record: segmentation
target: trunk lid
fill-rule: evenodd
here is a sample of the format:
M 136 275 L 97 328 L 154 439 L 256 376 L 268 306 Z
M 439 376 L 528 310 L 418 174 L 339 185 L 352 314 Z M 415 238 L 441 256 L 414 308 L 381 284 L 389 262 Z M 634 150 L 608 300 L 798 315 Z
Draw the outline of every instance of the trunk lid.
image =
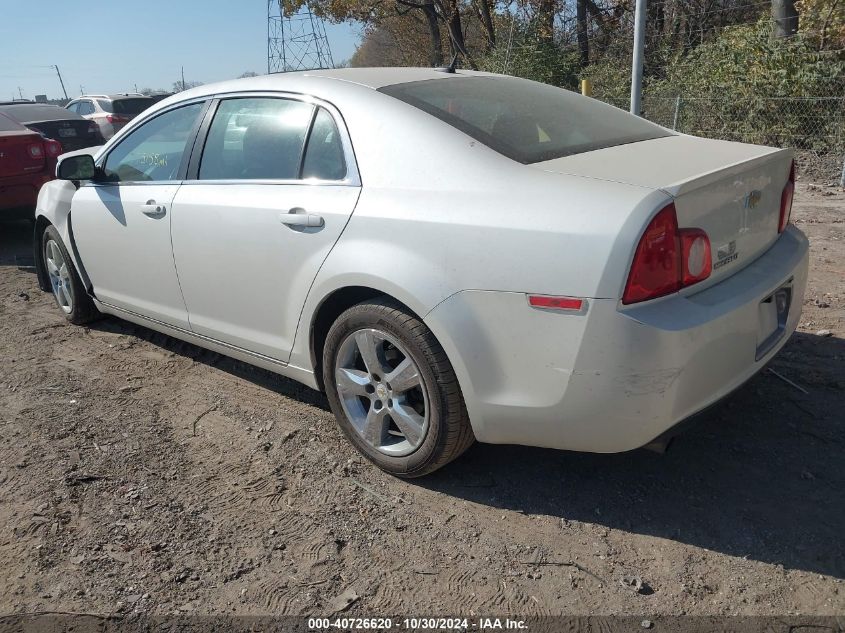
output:
M 707 280 L 691 287 L 692 292 L 702 289 L 737 272 L 768 250 L 779 236 L 778 229 L 781 195 L 788 179 L 792 156 L 791 151 L 731 142 L 677 135 L 594 151 L 535 164 L 534 167 L 549 171 L 613 181 L 665 191 L 673 197 L 680 228 L 699 228 L 707 233 L 711 244 L 713 271 Z
M 79 120 L 65 119 L 67 120 L 45 121 L 26 123 L 27 127 L 42 133 L 47 137 L 58 141 L 62 146 L 64 152 L 73 151 L 102 144 L 102 139 L 95 122 L 83 119 Z

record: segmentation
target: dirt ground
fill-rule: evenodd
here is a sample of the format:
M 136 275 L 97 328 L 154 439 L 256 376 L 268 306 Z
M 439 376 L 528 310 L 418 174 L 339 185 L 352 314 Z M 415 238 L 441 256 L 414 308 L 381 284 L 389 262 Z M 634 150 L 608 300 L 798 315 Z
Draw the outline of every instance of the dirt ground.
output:
M 839 190 L 801 187 L 793 216 L 812 241 L 811 276 L 800 330 L 769 367 L 798 385 L 794 387 L 766 370 L 708 415 L 705 423 L 679 438 L 665 456 L 643 451 L 603 456 L 504 446 L 475 445 L 462 459 L 430 477 L 410 482 L 393 479 L 370 466 L 342 439 L 323 396 L 293 382 L 110 317 L 85 328 L 67 325 L 50 297 L 37 289 L 26 224 L 0 225 L 0 612 L 328 614 L 350 604 L 344 613 L 364 615 L 709 614 L 845 614 L 845 196 Z

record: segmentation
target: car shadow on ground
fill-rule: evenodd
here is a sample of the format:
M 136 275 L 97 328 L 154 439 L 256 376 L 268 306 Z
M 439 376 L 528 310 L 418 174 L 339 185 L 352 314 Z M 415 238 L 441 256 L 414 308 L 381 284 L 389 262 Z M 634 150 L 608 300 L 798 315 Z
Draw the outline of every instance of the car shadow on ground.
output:
M 845 340 L 796 333 L 778 358 L 735 394 L 702 415 L 695 425 L 677 437 L 667 453 L 660 455 L 642 449 L 615 455 L 586 454 L 515 446 L 475 445 L 469 452 L 444 469 L 411 484 L 484 505 L 568 521 L 588 522 L 614 529 L 668 539 L 730 555 L 845 579 L 842 527 L 845 523 L 845 471 L 842 454 L 845 447 L 845 374 L 835 360 L 845 358 Z M 113 317 L 90 324 L 95 329 L 134 336 L 280 394 L 328 411 L 326 396 L 289 379 Z M 770 372 L 769 368 L 794 381 L 806 394 Z
M 417 486 L 492 507 L 558 518 L 563 522 L 579 521 L 689 544 L 733 556 L 845 578 L 842 527 L 845 523 L 845 412 L 845 340 L 797 332 L 771 365 L 732 396 L 703 415 L 697 425 L 678 437 L 664 456 L 640 450 L 614 455 L 597 455 L 512 446 L 475 445 L 467 454 L 435 474 L 412 482 Z M 323 394 L 272 373 L 115 318 L 105 318 L 90 325 L 92 329 L 141 338 L 165 350 L 188 357 L 287 397 L 328 410 Z M 0 264 L 32 270 L 31 223 L 0 223 Z M 798 384 L 796 388 L 769 372 L 769 368 Z
M 664 456 L 641 450 L 615 455 L 584 454 L 509 446 L 477 445 L 452 465 L 417 483 L 427 488 L 489 506 L 572 521 L 590 522 L 610 528 L 668 539 L 735 556 L 844 578 L 845 472 L 843 457 L 845 434 L 845 373 L 842 361 L 845 356 L 845 340 L 797 333 L 771 365 L 728 399 L 702 415 L 699 423 L 679 436 Z M 793 380 L 805 393 L 770 372 L 770 368 Z
M 252 383 L 281 395 L 324 410 L 330 411 L 327 399 L 324 394 L 293 380 L 263 369 L 160 333 L 145 327 L 133 324 L 111 316 L 107 316 L 87 325 L 90 329 L 99 331 L 136 337 L 157 346 L 161 349 L 193 360 Z
M 108 316 L 90 324 L 89 328 L 94 330 L 136 337 L 147 341 L 165 350 L 205 364 L 280 394 L 328 411 L 328 402 L 323 394 L 298 383 L 273 373 L 162 334 L 150 329 L 127 322 L 114 317 Z M 9 265 L 35 274 L 33 246 L 33 225 L 31 221 L 0 221 L 0 267 Z

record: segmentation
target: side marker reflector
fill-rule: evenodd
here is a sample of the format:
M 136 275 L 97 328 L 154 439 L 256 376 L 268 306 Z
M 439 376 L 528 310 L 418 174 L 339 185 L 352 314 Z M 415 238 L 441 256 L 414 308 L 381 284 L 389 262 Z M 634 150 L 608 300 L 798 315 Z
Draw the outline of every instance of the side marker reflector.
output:
M 549 309 L 573 311 L 580 311 L 583 305 L 583 300 L 581 299 L 566 297 L 560 297 L 537 295 L 531 295 L 528 297 L 529 303 L 532 307 Z

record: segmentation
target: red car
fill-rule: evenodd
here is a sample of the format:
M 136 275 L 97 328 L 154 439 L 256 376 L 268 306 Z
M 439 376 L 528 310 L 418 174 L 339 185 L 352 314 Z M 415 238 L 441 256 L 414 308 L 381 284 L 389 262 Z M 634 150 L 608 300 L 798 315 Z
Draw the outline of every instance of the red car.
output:
M 0 218 L 32 215 L 40 187 L 46 182 L 54 178 L 56 159 L 63 150 L 61 144 L 21 125 L 0 112 Z

